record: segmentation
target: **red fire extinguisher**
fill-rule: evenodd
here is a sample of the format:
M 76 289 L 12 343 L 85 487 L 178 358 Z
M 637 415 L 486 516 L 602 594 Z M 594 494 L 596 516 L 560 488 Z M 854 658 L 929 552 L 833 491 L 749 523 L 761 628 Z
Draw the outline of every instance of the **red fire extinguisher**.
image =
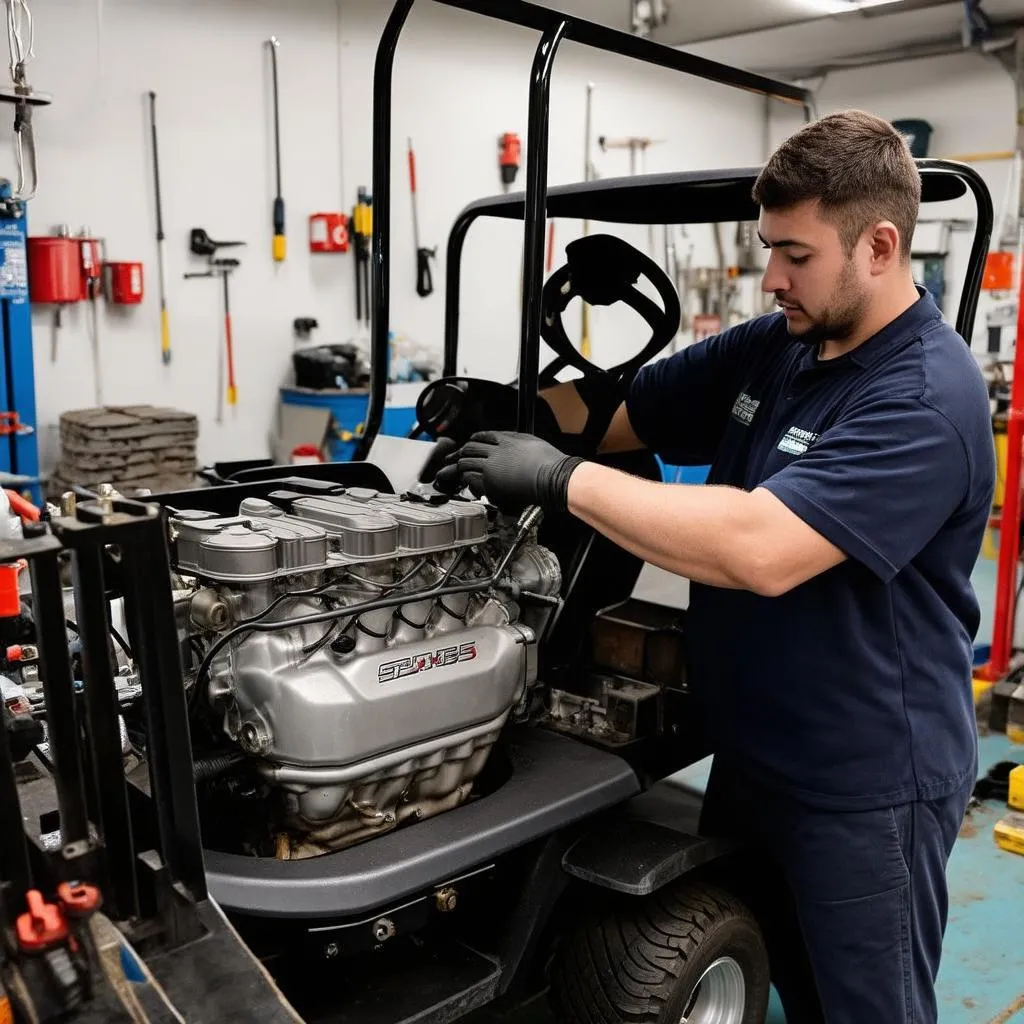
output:
M 142 302 L 144 292 L 143 285 L 143 263 L 135 261 L 109 261 L 105 264 L 107 272 L 107 300 L 116 304 L 137 304 Z

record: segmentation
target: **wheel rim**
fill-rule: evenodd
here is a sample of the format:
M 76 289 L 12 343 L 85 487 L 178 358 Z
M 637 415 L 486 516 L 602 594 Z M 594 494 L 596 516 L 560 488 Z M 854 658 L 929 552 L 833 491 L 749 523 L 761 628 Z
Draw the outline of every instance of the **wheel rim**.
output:
M 746 987 L 743 972 L 737 961 L 731 957 L 721 957 L 708 966 L 696 983 L 687 1000 L 680 1024 L 742 1024 L 745 1007 L 745 995 Z

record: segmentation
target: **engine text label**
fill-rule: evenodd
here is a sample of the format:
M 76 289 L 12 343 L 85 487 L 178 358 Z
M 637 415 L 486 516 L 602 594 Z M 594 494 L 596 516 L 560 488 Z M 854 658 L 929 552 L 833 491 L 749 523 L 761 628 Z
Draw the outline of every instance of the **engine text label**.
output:
M 434 651 L 397 659 L 380 665 L 378 671 L 378 683 L 385 683 L 440 667 L 445 667 L 472 660 L 477 657 L 477 648 L 475 642 L 468 642 L 456 646 L 446 647 Z

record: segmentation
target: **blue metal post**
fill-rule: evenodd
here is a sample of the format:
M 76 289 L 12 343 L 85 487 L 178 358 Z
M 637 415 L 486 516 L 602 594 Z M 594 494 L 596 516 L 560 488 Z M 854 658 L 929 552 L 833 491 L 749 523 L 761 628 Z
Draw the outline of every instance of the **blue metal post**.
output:
M 35 481 L 25 487 L 37 505 L 43 500 L 39 481 L 39 456 L 37 435 L 32 330 L 29 299 L 26 240 L 27 236 L 26 203 L 11 201 L 11 182 L 4 180 L 0 183 L 0 336 L 3 352 L 3 364 L 0 370 L 0 412 L 15 412 L 24 431 L 0 438 L 0 471 L 30 477 Z

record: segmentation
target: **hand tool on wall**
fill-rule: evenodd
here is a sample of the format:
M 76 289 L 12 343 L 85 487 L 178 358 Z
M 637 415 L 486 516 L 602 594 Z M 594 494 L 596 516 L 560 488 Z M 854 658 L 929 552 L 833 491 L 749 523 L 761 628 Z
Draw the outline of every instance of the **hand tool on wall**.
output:
M 408 160 L 413 221 L 414 243 L 416 254 L 416 286 L 417 294 L 421 297 L 429 296 L 433 292 L 432 274 L 429 260 L 436 256 L 436 247 L 432 249 L 420 245 L 417 199 L 415 157 L 411 137 L 407 140 L 408 152 Z
M 351 225 L 354 250 L 354 258 L 356 294 L 356 319 L 369 325 L 371 321 L 369 279 L 372 227 L 372 198 L 363 186 L 357 191 L 357 202 L 354 208 Z
M 504 193 L 509 191 L 511 184 L 515 181 L 520 164 L 521 152 L 521 141 L 519 135 L 513 132 L 504 132 L 499 139 L 499 166 Z
M 0 100 L 14 104 L 13 128 L 17 179 L 12 193 L 6 198 L 10 201 L 21 202 L 35 198 L 39 183 L 32 118 L 33 107 L 49 104 L 53 99 L 50 95 L 35 90 L 28 82 L 26 67 L 28 61 L 34 57 L 34 28 L 32 15 L 27 0 L 6 0 L 6 5 L 11 82 L 10 86 L 0 86 Z M 30 169 L 31 181 L 26 178 L 26 161 Z
M 286 258 L 285 212 L 281 181 L 281 163 L 277 53 L 279 42 L 273 35 L 268 42 L 271 54 L 272 68 L 274 139 L 276 190 L 273 205 L 273 245 L 272 252 L 274 261 L 281 262 Z
M 630 137 L 619 139 L 610 139 L 602 135 L 597 141 L 603 153 L 611 149 L 628 149 L 630 156 L 630 175 L 634 176 L 638 174 L 643 175 L 647 174 L 646 163 L 646 153 L 649 146 L 665 140 L 657 140 L 645 137 Z M 655 254 L 654 233 L 654 224 L 648 224 L 648 253 L 654 258 Z
M 227 384 L 225 393 L 223 378 L 218 365 L 218 394 L 217 423 L 223 422 L 223 403 L 226 394 L 227 405 L 234 407 L 237 403 L 237 388 L 235 375 L 232 326 L 229 287 L 229 276 L 240 264 L 239 259 L 216 257 L 216 251 L 221 248 L 245 245 L 243 241 L 214 241 L 203 228 L 193 228 L 190 235 L 190 249 L 194 254 L 208 256 L 208 269 L 204 271 L 185 272 L 185 279 L 196 278 L 219 277 L 223 280 L 224 320 L 224 363 L 227 373 Z
M 171 360 L 171 348 L 167 299 L 165 252 L 165 237 L 162 214 L 162 201 L 160 185 L 155 104 L 157 99 L 154 91 L 149 92 L 156 219 L 156 234 L 158 263 L 161 339 L 161 353 L 163 364 L 169 364 Z
M 103 240 L 93 238 L 87 229 L 83 228 L 79 235 L 81 250 L 81 263 L 85 297 L 89 304 L 90 334 L 94 375 L 95 403 L 97 407 L 103 406 L 101 359 L 97 300 L 101 290 L 103 263 Z
M 586 88 L 584 156 L 584 181 L 590 181 L 592 177 L 593 166 L 591 157 L 592 147 L 592 100 L 594 87 L 594 83 L 588 82 Z M 587 359 L 591 358 L 591 343 L 589 325 L 589 306 L 585 300 L 581 298 L 581 328 L 580 351 L 583 357 Z M 584 219 L 582 233 L 585 238 L 589 233 L 589 220 Z

